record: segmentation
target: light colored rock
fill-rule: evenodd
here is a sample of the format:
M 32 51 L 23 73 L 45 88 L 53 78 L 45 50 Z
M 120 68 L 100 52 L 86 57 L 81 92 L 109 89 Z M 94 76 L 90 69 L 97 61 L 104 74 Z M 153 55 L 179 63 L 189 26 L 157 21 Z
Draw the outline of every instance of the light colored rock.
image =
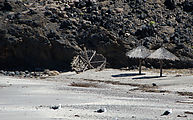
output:
M 50 76 L 55 76 L 60 74 L 58 71 L 54 70 L 53 71 L 49 71 L 48 74 Z
M 128 37 L 130 36 L 130 33 L 125 33 L 125 36 Z
M 175 30 L 173 27 L 168 26 L 163 26 L 161 32 L 168 33 L 168 34 L 172 34 L 176 31 Z
M 125 10 L 122 8 L 115 8 L 115 10 L 117 13 L 121 13 Z

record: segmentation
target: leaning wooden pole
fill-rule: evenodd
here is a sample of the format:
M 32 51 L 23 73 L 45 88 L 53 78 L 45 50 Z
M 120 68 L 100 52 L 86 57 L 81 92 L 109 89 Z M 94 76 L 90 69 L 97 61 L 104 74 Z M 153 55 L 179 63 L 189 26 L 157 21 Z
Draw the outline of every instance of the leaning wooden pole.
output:
M 163 64 L 163 60 L 160 60 L 160 77 L 162 77 L 162 70 Z
M 139 75 L 141 75 L 141 69 L 142 63 L 142 59 L 139 59 Z

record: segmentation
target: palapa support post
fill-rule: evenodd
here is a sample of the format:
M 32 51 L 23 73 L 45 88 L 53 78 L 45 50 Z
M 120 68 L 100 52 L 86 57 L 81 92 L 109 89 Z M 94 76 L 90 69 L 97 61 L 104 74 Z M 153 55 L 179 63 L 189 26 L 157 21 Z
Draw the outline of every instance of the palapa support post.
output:
M 138 62 L 139 59 L 139 75 L 143 74 L 141 73 L 142 61 L 149 56 L 151 52 L 149 51 L 151 50 L 149 50 L 145 47 L 141 45 L 142 46 L 139 46 L 136 48 L 126 53 L 126 57 L 127 56 L 131 58 L 136 58 Z M 141 42 L 142 44 L 142 39 Z
M 142 59 L 139 59 L 139 75 L 141 75 L 141 69 L 142 63 Z
M 160 60 L 160 77 L 162 77 L 162 70 L 163 64 L 163 60 Z
M 174 61 L 177 60 L 181 60 L 173 54 L 164 48 L 162 47 L 160 48 L 155 51 L 149 56 L 148 57 L 148 58 L 153 59 L 159 59 L 160 63 L 160 77 L 162 77 L 162 73 L 163 61 L 166 60 L 170 60 Z

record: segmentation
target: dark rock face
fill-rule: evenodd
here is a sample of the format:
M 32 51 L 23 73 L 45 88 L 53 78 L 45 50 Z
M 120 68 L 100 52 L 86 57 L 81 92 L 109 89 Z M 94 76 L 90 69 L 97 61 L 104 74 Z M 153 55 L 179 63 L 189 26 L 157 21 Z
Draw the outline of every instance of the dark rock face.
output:
M 87 30 L 89 31 L 84 31 L 84 32 L 80 34 L 78 42 L 80 43 L 78 44 L 84 44 L 87 48 L 97 50 L 97 52 L 101 53 L 102 54 L 109 60 L 109 64 L 114 65 L 114 67 L 118 68 L 119 67 L 124 67 L 122 66 L 126 65 L 127 61 L 125 54 L 125 51 L 123 43 L 112 33 L 108 31 L 102 27 L 92 27 Z M 117 64 L 117 62 L 118 60 L 120 64 Z M 122 59 L 123 60 L 119 61 L 121 57 Z
M 193 2 L 190 0 L 177 1 L 173 0 L 147 2 L 146 0 L 95 0 L 74 0 L 71 2 L 64 0 L 59 1 L 57 0 L 36 0 L 34 1 L 26 0 L 22 2 L 20 1 L 2 0 L 0 3 L 0 68 L 5 68 L 24 69 L 28 68 L 33 69 L 37 68 L 70 69 L 70 63 L 74 55 L 75 55 L 84 47 L 95 50 L 99 53 L 104 55 L 107 59 L 108 65 L 110 67 L 118 68 L 127 66 L 131 67 L 136 65 L 136 60 L 128 60 L 125 55 L 126 52 L 137 46 L 141 43 L 149 49 L 154 50 L 158 48 L 162 45 L 179 57 L 182 61 L 177 64 L 171 63 L 167 63 L 167 66 L 184 68 L 189 67 L 193 67 L 193 43 L 192 34 L 193 30 L 192 7 Z
M 176 4 L 175 0 L 165 0 L 164 5 L 165 3 L 165 5 L 168 9 L 172 10 L 176 8 Z
M 139 28 L 135 33 L 135 34 L 139 39 L 143 39 L 147 37 L 154 36 L 155 36 L 155 31 L 156 33 L 154 26 L 150 25 L 143 25 L 140 30 Z
M 193 1 L 191 0 L 187 0 L 183 3 L 183 7 L 184 11 L 191 12 L 193 11 Z
M 0 10 L 3 11 L 12 11 L 12 7 L 10 3 L 5 0 L 1 0 L 3 1 L 0 1 Z

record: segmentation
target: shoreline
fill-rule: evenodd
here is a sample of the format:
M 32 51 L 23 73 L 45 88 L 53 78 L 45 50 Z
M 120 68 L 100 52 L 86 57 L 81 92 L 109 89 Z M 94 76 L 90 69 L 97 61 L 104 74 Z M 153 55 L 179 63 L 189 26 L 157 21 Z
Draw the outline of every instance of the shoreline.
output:
M 193 114 L 191 114 L 193 106 L 193 75 L 189 75 L 175 76 L 175 74 L 169 74 L 165 77 L 157 78 L 152 78 L 132 79 L 134 78 L 138 78 L 146 76 L 156 76 L 160 74 L 158 73 L 143 71 L 144 75 L 139 76 L 132 73 L 138 73 L 138 71 L 133 71 L 113 69 L 105 69 L 105 70 L 97 72 L 93 70 L 87 71 L 83 73 L 77 74 L 74 72 L 67 72 L 54 76 L 43 79 L 23 78 L 17 78 L 4 76 L 0 76 L 1 79 L 0 84 L 0 92 L 1 96 L 0 101 L 0 116 L 3 120 L 18 119 L 22 120 L 29 119 L 43 119 L 50 120 L 54 119 L 69 120 L 116 120 L 114 119 L 123 120 L 133 119 L 140 120 L 145 120 L 143 119 L 152 120 L 158 119 L 167 120 L 185 120 L 193 118 Z M 164 111 L 169 109 L 173 109 L 173 114 L 166 116 L 160 116 Z M 49 106 L 62 104 L 62 108 L 58 110 L 51 110 Z M 98 114 L 95 112 L 98 108 L 107 108 L 107 112 Z M 152 82 L 157 85 L 153 87 Z

